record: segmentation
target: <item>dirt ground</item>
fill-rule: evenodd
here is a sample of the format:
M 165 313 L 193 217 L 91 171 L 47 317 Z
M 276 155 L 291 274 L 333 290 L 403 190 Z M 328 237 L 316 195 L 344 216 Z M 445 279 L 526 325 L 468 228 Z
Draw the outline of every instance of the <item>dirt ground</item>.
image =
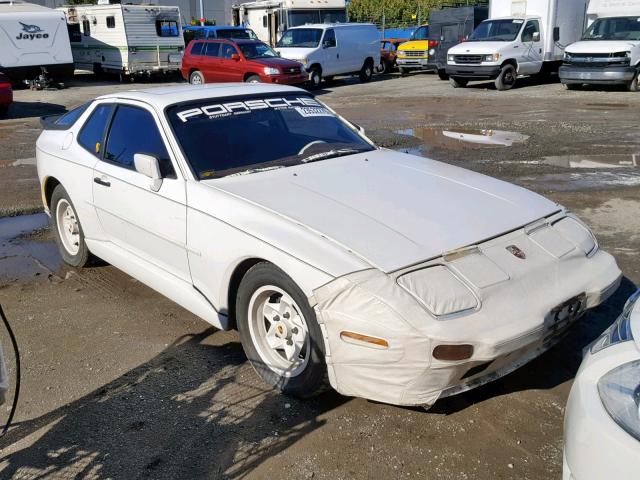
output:
M 456 90 L 432 75 L 419 74 L 403 78 L 388 75 L 364 86 L 352 80 L 334 82 L 318 92 L 319 98 L 362 127 L 379 145 L 445 161 L 525 186 L 569 207 L 594 229 L 603 248 L 614 254 L 625 276 L 620 290 L 604 305 L 589 313 L 558 346 L 524 367 L 493 384 L 438 402 L 431 411 L 401 408 L 341 396 L 331 391 L 306 401 L 285 397 L 266 387 L 247 363 L 235 332 L 219 332 L 135 280 L 106 264 L 78 271 L 62 266 L 40 205 L 34 159 L 40 116 L 62 112 L 102 93 L 154 85 L 122 85 L 80 77 L 65 91 L 17 91 L 10 119 L 0 120 L 0 291 L 0 299 L 20 343 L 23 370 L 22 389 L 15 427 L 0 441 L 0 478 L 261 478 L 301 479 L 432 478 L 445 479 L 560 478 L 562 463 L 562 428 L 565 402 L 584 347 L 613 321 L 640 280 L 640 96 L 619 89 L 566 91 L 558 83 L 540 84 L 525 80 L 514 91 L 497 92 L 487 83 Z M 0 338 L 6 352 L 10 343 L 3 332 Z M 13 356 L 7 352 L 13 376 Z M 5 404 L 0 419 L 7 418 Z

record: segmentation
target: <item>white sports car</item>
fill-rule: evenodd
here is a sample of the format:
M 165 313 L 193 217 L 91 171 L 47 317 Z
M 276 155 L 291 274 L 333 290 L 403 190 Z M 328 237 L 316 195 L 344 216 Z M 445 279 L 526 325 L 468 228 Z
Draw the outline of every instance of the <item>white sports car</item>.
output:
M 563 463 L 563 480 L 635 479 L 640 477 L 640 289 L 628 301 L 619 317 L 588 349 L 570 392 L 565 415 L 565 435 Z
M 340 393 L 401 405 L 432 405 L 437 399 L 486 383 L 519 367 L 551 346 L 586 310 L 601 303 L 619 286 L 621 273 L 612 257 L 601 250 L 589 229 L 560 205 L 517 186 L 432 160 L 377 148 L 361 131 L 303 90 L 285 86 L 221 84 L 164 88 L 105 95 L 58 118 L 44 119 L 44 130 L 37 143 L 37 161 L 44 205 L 51 215 L 64 261 L 82 267 L 94 253 L 221 329 L 238 328 L 245 353 L 257 371 L 269 383 L 292 395 L 311 396 L 327 380 Z

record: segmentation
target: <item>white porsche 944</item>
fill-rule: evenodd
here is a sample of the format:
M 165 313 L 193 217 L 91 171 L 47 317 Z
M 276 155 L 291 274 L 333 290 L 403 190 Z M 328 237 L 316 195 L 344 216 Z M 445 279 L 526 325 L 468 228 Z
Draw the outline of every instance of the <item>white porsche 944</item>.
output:
M 154 89 L 102 96 L 62 116 L 43 120 L 44 130 L 37 142 L 37 164 L 45 208 L 50 214 L 63 259 L 76 268 L 85 265 L 92 254 L 116 266 L 220 329 L 237 328 L 247 357 L 265 381 L 286 393 L 308 397 L 327 381 L 340 393 L 400 405 L 432 405 L 437 399 L 467 390 L 509 373 L 549 348 L 590 308 L 602 303 L 617 287 L 622 275 L 613 258 L 599 248 L 595 237 L 583 223 L 558 204 L 517 186 L 432 160 L 378 148 L 360 130 L 303 90 L 283 86 L 221 84 Z

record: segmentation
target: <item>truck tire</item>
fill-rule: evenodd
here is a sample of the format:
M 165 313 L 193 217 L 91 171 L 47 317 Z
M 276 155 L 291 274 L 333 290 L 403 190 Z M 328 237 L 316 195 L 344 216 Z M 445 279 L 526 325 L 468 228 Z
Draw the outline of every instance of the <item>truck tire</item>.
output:
M 322 82 L 322 74 L 321 69 L 317 66 L 313 66 L 309 74 L 309 80 L 310 86 L 313 90 L 314 89 L 320 88 L 320 86 Z
M 495 81 L 495 86 L 497 90 L 501 91 L 510 90 L 515 85 L 516 81 L 517 73 L 515 68 L 512 64 L 508 64 L 503 66 L 501 71 Z
M 634 77 L 632 81 L 630 82 L 628 86 L 628 90 L 631 92 L 636 92 L 640 91 L 639 81 L 640 73 L 639 71 Z
M 449 81 L 452 87 L 455 88 L 463 88 L 467 86 L 469 81 L 468 79 L 459 77 L 449 77 Z
M 438 72 L 438 76 L 440 79 L 441 80 L 445 81 L 449 79 L 449 75 L 447 75 L 445 70 L 443 69 L 438 69 L 437 74 Z
M 203 75 L 200 71 L 196 70 L 197 71 L 192 72 L 189 77 L 189 83 L 193 85 L 197 85 L 206 84 L 205 79 Z
M 252 366 L 265 382 L 279 389 L 286 394 L 306 398 L 314 395 L 324 388 L 327 372 L 325 360 L 324 339 L 313 309 L 309 305 L 307 298 L 298 286 L 288 275 L 271 263 L 261 262 L 252 267 L 245 275 L 240 284 L 236 299 L 236 319 L 241 342 L 245 353 Z
M 362 83 L 364 83 L 368 82 L 372 79 L 373 73 L 373 64 L 370 60 L 366 60 L 361 69 L 359 74 L 359 78 Z

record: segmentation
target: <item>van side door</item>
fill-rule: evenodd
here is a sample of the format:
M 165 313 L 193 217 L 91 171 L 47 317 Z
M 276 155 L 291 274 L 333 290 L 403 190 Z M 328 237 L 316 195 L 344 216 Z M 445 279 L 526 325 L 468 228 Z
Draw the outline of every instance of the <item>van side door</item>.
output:
M 534 74 L 539 73 L 542 67 L 543 59 L 543 46 L 539 20 L 528 20 L 522 31 L 521 36 L 522 49 L 519 60 L 519 74 Z
M 220 57 L 220 48 L 221 44 L 218 42 L 206 42 L 205 47 L 203 50 L 202 65 L 202 71 L 207 82 L 225 82 L 222 70 L 222 65 Z

